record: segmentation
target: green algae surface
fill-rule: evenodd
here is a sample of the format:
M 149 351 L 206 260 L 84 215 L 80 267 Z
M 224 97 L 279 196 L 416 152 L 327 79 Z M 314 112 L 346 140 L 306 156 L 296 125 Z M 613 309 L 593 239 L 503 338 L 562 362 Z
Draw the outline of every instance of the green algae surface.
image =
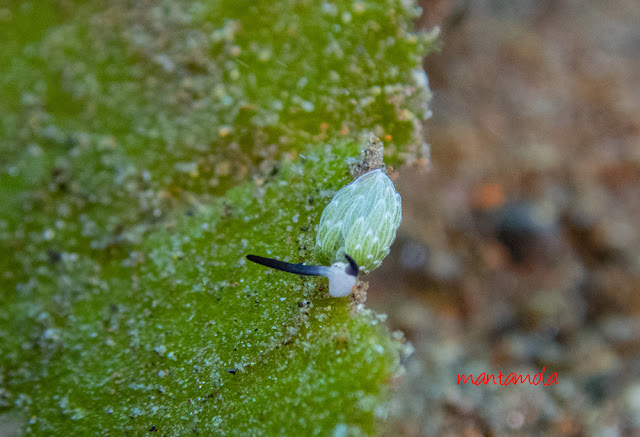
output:
M 254 253 L 294 262 L 317 262 L 313 249 L 319 216 L 334 193 L 350 180 L 346 161 L 361 153 L 360 132 L 373 132 L 385 138 L 388 162 L 395 163 L 418 156 L 422 147 L 421 121 L 427 114 L 428 87 L 420 70 L 422 58 L 432 43 L 428 35 L 413 32 L 411 22 L 419 11 L 407 1 L 320 2 L 300 1 L 110 2 L 108 7 L 94 2 L 46 0 L 0 3 L 0 238 L 0 431 L 51 435 L 227 434 L 232 435 L 350 435 L 379 433 L 390 385 L 406 346 L 384 326 L 383 318 L 365 310 L 354 313 L 350 299 L 328 299 L 326 279 L 300 277 L 245 263 L 245 254 Z

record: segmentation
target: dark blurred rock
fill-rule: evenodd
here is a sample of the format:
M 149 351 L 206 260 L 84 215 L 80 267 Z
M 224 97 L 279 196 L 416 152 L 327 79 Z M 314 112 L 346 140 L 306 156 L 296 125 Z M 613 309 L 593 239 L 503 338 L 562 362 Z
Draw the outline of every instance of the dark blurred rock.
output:
M 557 237 L 559 232 L 557 226 L 556 220 L 552 212 L 532 203 L 521 201 L 506 203 L 497 213 L 496 224 L 494 231 L 495 238 L 505 246 L 509 251 L 512 261 L 518 265 L 540 257 L 547 258 L 549 250 L 553 248 L 553 239 Z
M 565 223 L 571 243 L 583 261 L 587 266 L 592 268 L 605 263 L 615 263 L 621 260 L 622 254 L 614 239 L 608 238 L 605 226 L 602 220 L 584 211 L 572 211 L 565 219 Z
M 429 261 L 430 249 L 428 245 L 414 240 L 407 240 L 402 246 L 400 254 L 400 261 L 403 268 L 410 271 L 420 271 L 424 272 L 427 270 Z

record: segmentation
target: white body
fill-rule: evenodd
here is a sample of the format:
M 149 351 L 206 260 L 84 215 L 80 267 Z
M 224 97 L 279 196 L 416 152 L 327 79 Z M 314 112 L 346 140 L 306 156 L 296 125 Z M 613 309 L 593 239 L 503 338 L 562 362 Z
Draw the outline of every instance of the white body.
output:
M 325 267 L 326 270 L 323 272 L 323 276 L 326 276 L 329 280 L 329 295 L 333 297 L 344 297 L 350 294 L 357 281 L 357 277 L 347 274 L 346 271 L 348 264 L 344 263 L 335 263 L 330 267 Z

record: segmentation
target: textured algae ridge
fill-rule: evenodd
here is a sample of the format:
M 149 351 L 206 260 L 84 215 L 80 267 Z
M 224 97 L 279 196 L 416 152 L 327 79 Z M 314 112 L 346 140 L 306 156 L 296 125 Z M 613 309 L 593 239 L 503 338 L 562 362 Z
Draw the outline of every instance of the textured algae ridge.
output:
M 0 239 L 6 253 L 0 259 L 0 432 L 16 426 L 38 434 L 140 434 L 157 431 L 167 435 L 227 433 L 240 435 L 371 434 L 383 418 L 388 383 L 398 369 L 403 346 L 374 313 L 351 314 L 349 299 L 325 299 L 326 285 L 321 278 L 303 278 L 245 264 L 244 255 L 251 252 L 295 262 L 317 262 L 313 249 L 319 216 L 335 191 L 350 181 L 345 159 L 360 154 L 356 133 L 370 129 L 385 138 L 391 163 L 417 156 L 422 145 L 420 123 L 427 114 L 428 87 L 418 68 L 430 44 L 427 35 L 410 32 L 415 6 L 403 1 L 337 3 L 297 1 L 269 2 L 111 2 L 107 10 L 81 1 L 16 2 L 0 9 L 0 60 L 5 67 L 0 75 L 0 202 Z

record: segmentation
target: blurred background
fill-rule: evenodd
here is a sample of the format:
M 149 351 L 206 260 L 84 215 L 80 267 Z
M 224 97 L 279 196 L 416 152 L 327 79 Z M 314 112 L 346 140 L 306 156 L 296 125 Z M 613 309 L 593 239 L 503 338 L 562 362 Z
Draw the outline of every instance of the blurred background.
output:
M 390 327 L 402 330 L 415 347 L 393 407 L 393 421 L 388 435 L 640 435 L 640 25 L 640 1 L 500 1 L 422 0 L 421 28 L 441 27 L 442 50 L 427 57 L 424 65 L 434 94 L 432 119 L 427 122 L 427 139 L 431 146 L 430 168 L 408 166 L 398 169 L 396 183 L 403 199 L 403 224 L 389 258 L 370 277 L 369 307 L 388 314 Z M 456 385 L 457 374 L 504 373 L 536 374 L 544 365 L 547 374 L 557 372 L 558 385 L 488 386 Z

